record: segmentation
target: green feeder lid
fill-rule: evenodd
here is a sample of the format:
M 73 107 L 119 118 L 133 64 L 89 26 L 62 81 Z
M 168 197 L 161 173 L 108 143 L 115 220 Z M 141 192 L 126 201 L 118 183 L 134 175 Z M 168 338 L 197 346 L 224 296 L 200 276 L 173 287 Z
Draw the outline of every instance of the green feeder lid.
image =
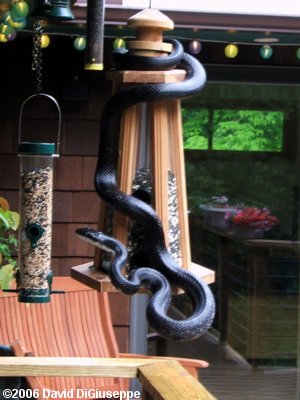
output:
M 19 149 L 18 149 L 20 154 L 45 155 L 54 155 L 55 153 L 55 143 L 49 143 L 29 142 L 21 142 L 19 145 Z

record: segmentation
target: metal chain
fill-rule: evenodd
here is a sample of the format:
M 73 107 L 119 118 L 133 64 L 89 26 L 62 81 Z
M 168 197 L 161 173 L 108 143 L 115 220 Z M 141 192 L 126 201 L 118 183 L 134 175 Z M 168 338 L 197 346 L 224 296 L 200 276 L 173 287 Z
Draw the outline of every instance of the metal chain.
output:
M 41 21 L 36 21 L 33 26 L 33 51 L 32 68 L 35 78 L 36 91 L 37 93 L 41 93 L 42 89 L 42 49 L 41 44 L 42 40 L 42 36 L 44 29 L 43 25 L 42 25 Z

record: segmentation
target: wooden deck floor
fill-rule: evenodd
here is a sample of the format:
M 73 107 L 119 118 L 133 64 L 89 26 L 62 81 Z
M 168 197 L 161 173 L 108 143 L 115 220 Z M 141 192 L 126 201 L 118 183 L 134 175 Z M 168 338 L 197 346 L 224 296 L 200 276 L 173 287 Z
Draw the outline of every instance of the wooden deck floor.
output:
M 199 379 L 218 400 L 300 400 L 299 386 L 297 394 L 297 384 L 300 385 L 300 371 L 298 371 L 298 377 L 296 368 L 259 368 L 255 369 L 250 366 L 243 360 L 225 346 L 221 346 L 213 335 L 209 334 L 205 334 L 200 338 L 191 342 L 177 342 L 166 341 L 161 355 L 180 356 L 204 359 L 210 363 L 210 368 L 200 371 L 201 375 Z M 149 354 L 157 351 L 154 343 L 149 343 Z

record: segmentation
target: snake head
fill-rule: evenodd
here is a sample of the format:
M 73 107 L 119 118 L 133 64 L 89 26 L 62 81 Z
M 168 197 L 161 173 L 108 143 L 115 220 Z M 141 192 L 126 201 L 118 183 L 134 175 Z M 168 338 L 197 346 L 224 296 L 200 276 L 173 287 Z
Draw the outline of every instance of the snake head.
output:
M 111 247 L 110 242 L 110 238 L 101 232 L 90 228 L 79 228 L 74 232 L 82 239 L 93 245 L 102 249 L 110 253 L 114 253 L 114 249 Z

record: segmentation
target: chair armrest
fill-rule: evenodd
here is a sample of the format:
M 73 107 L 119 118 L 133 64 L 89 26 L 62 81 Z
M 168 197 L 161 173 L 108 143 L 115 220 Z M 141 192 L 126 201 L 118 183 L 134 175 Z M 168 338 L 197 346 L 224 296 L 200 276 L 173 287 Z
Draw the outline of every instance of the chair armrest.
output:
M 19 340 L 17 340 L 11 344 L 11 347 L 12 353 L 14 356 L 23 357 L 29 356 L 33 356 L 33 353 L 29 351 L 25 350 L 23 346 Z
M 156 359 L 175 360 L 179 362 L 194 378 L 198 380 L 198 370 L 201 368 L 207 368 L 209 365 L 209 363 L 203 360 L 184 358 L 179 357 L 157 356 L 151 356 L 139 354 L 121 353 L 118 355 L 122 358 L 147 358 L 155 360 Z
M 25 350 L 19 339 L 11 344 L 11 348 L 12 352 L 13 355 L 19 357 L 28 357 L 33 356 L 33 353 L 29 351 Z M 43 392 L 43 386 L 42 386 L 38 377 L 30 376 L 26 377 L 25 376 L 26 381 L 32 390 L 37 389 L 38 389 L 39 397 L 35 397 L 39 400 L 43 400 L 42 394 Z

